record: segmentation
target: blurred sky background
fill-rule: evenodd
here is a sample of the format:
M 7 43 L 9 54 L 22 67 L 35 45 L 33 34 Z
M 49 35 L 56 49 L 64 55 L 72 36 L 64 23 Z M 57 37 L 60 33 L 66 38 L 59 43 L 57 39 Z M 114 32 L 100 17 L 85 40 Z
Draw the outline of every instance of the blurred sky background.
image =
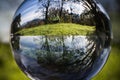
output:
M 10 24 L 11 26 L 12 19 L 16 10 L 18 7 L 24 0 L 0 0 L 0 40 L 3 42 L 8 42 L 9 40 Z M 104 7 L 109 14 L 114 12 L 118 12 L 120 9 L 119 10 L 120 5 L 119 4 L 120 0 L 99 0 L 99 1 Z
M 12 19 L 16 10 L 21 3 L 22 2 L 25 0 L 0 0 L 0 40 L 3 42 L 8 42 L 9 40 L 10 24 L 11 26 Z

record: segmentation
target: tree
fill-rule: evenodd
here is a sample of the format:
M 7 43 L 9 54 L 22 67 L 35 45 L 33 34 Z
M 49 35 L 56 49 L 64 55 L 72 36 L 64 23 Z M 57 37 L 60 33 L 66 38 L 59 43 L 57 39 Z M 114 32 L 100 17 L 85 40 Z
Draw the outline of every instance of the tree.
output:
M 21 14 L 19 13 L 15 18 L 13 21 L 11 27 L 12 25 L 11 33 L 13 33 L 13 34 L 17 32 L 17 30 L 18 32 L 20 28 L 18 28 L 22 25 L 20 25 L 21 19 Z
M 45 7 L 45 22 L 47 25 L 48 21 L 48 15 L 50 4 L 51 0 L 43 0 L 42 4 L 43 7 Z M 42 0 L 39 0 L 39 2 L 42 1 Z
M 61 19 L 62 15 L 63 5 L 65 0 L 61 0 L 60 5 L 61 3 L 60 13 L 59 14 Z
M 13 48 L 14 51 L 20 50 L 20 37 L 18 36 L 14 36 L 16 37 L 11 38 L 11 44 Z
M 96 26 L 96 33 L 99 39 L 99 43 L 103 42 L 104 44 L 104 40 L 106 42 L 105 45 L 101 46 L 103 47 L 107 47 L 111 44 L 110 43 L 112 35 L 111 30 L 111 26 L 109 17 L 106 15 L 108 14 L 106 14 L 101 11 L 100 12 L 100 7 L 99 7 L 97 2 L 93 0 L 82 0 L 85 5 L 84 6 L 90 10 L 93 15 L 94 13 L 94 18 Z M 103 39 L 100 35 L 102 34 L 100 33 L 105 33 L 102 35 L 107 37 Z

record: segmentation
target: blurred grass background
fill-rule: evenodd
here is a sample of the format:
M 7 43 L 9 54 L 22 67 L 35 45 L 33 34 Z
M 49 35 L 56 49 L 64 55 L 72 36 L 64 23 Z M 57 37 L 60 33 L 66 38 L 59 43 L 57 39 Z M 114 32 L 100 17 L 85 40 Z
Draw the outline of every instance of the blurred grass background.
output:
M 106 64 L 100 73 L 91 80 L 120 80 L 120 36 L 119 32 L 120 32 L 119 30 L 120 24 L 119 20 L 116 18 L 120 18 L 120 15 L 118 14 L 114 14 L 110 16 L 116 15 L 111 19 L 112 21 L 113 30 L 114 38 L 112 44 L 112 48 L 111 53 L 108 60 Z M 0 41 L 0 80 L 29 80 L 22 72 L 18 67 L 15 62 L 12 55 L 10 47 L 11 46 L 7 43 L 1 43 Z
M 109 12 L 110 17 L 111 19 L 112 25 L 113 35 L 114 37 L 112 43 L 112 48 L 111 53 L 108 60 L 106 64 L 102 70 L 103 71 L 100 71 L 98 75 L 97 75 L 91 80 L 120 80 L 120 11 L 119 13 L 120 9 L 118 12 Z M 10 45 L 7 43 L 3 43 L 1 37 L 1 31 L 0 33 L 0 80 L 31 80 L 29 79 L 28 79 L 24 73 L 19 69 L 15 62 L 11 52 Z M 9 1 L 11 0 L 7 0 Z

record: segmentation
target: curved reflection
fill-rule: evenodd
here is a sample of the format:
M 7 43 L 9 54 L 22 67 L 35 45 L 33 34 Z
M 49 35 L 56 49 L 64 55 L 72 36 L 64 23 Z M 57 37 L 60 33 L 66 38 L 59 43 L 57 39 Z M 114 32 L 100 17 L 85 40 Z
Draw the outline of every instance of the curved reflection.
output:
M 23 3 L 23 7 L 19 8 L 17 12 L 16 11 L 15 19 L 17 19 L 17 15 L 18 17 L 20 13 L 21 15 L 21 21 L 19 21 L 19 24 L 21 24 L 21 26 L 18 26 L 19 29 L 24 28 L 32 27 L 40 25 L 48 24 L 63 23 L 75 23 L 84 25 L 88 25 L 92 26 L 95 25 L 95 22 L 93 18 L 94 16 L 94 14 L 90 12 L 90 10 L 83 6 L 84 4 L 84 2 L 83 1 L 79 2 L 81 1 L 75 1 L 69 0 L 71 1 L 61 0 L 38 0 L 40 1 L 36 0 L 29 0 L 31 1 L 26 1 Z M 13 24 L 18 21 L 13 22 Z M 16 31 L 18 30 L 13 30 Z M 29 5 L 26 5 L 27 4 Z
M 92 70 L 95 74 L 95 69 L 100 67 L 101 65 L 102 67 L 105 62 L 104 58 L 108 56 L 108 54 L 104 54 L 106 50 L 102 48 L 101 49 L 97 49 L 101 47 L 101 46 L 96 43 L 97 38 L 94 36 L 90 38 L 88 35 L 88 37 L 84 36 L 58 36 L 60 37 L 54 36 L 19 36 L 21 37 L 15 36 L 17 37 L 12 38 L 12 43 L 14 54 L 15 52 L 16 61 L 20 61 L 18 63 L 18 65 L 23 67 L 20 67 L 26 70 L 24 71 L 32 75 L 32 77 L 36 77 L 36 76 L 41 79 L 47 79 L 49 80 L 51 76 L 52 77 L 54 78 L 56 77 L 63 80 L 68 80 L 72 77 L 75 79 L 79 78 L 80 79 L 84 77 L 86 75 L 90 74 Z M 106 49 L 107 51 L 109 51 L 109 49 Z M 19 57 L 19 58 L 16 57 L 20 56 Z M 92 67 L 96 66 L 95 67 L 95 68 Z M 102 65 L 101 63 L 102 61 Z M 99 67 L 98 65 L 99 64 Z M 77 76 L 78 75 L 80 76 Z
M 16 61 L 22 70 L 31 78 L 31 77 L 37 80 L 41 79 L 44 80 L 84 80 L 89 79 L 98 73 L 101 69 L 105 63 L 107 59 L 110 52 L 110 45 L 112 34 L 111 30 L 111 26 L 109 17 L 105 11 L 99 3 L 93 0 L 25 0 L 21 6 L 18 9 L 15 14 L 11 27 L 11 40 L 12 50 L 13 50 Z
M 20 8 L 17 11 L 13 21 L 12 26 L 11 33 L 15 35 L 31 35 L 31 33 L 27 34 L 22 34 L 22 30 L 32 28 L 37 27 L 41 25 L 41 26 L 47 24 L 49 25 L 52 24 L 60 23 L 58 24 L 65 23 L 70 23 L 82 25 L 82 26 L 87 25 L 88 28 L 94 26 L 95 28 L 96 29 L 92 32 L 96 32 L 94 33 L 101 38 L 102 38 L 101 35 L 102 33 L 102 36 L 108 36 L 107 39 L 109 42 L 105 45 L 108 46 L 110 45 L 111 37 L 112 37 L 111 30 L 110 20 L 108 16 L 100 4 L 95 2 L 91 0 L 72 0 L 33 0 L 27 1 L 29 0 L 25 1 L 24 2 Z M 38 33 L 40 34 L 35 34 L 36 36 L 40 35 L 44 35 L 43 34 Z M 47 34 L 49 33 L 45 34 L 45 35 L 49 35 Z M 69 35 L 73 35 L 75 34 L 71 34 Z M 36 32 L 31 32 L 34 33 Z M 26 5 L 27 4 L 29 5 Z

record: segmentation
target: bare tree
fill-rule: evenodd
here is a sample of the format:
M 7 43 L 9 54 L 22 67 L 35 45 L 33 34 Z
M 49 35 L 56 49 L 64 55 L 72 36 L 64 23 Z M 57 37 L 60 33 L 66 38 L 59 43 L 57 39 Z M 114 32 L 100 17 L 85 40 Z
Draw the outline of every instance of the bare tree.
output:
M 60 19 L 62 15 L 63 5 L 65 0 L 60 0 L 61 2 L 60 1 L 61 6 L 60 11 Z
M 45 22 L 47 25 L 48 21 L 48 15 L 50 4 L 51 0 L 43 0 L 43 1 L 42 6 L 45 7 Z M 39 0 L 39 2 L 42 1 L 42 0 Z

